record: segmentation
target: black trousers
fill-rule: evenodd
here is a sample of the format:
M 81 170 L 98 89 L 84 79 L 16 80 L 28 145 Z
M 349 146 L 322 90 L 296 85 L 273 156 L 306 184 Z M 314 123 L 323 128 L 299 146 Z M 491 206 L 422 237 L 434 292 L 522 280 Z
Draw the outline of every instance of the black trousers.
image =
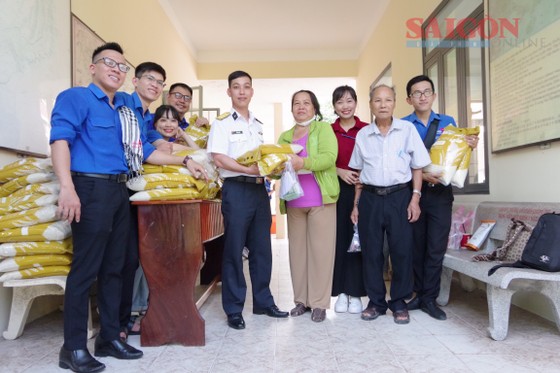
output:
M 434 301 L 439 295 L 443 260 L 447 247 L 452 218 L 453 192 L 451 186 L 436 185 L 431 187 L 424 183 L 422 189 L 422 197 L 420 201 L 421 214 L 419 220 L 412 225 L 415 243 L 413 260 L 414 278 L 414 290 L 422 302 Z
M 361 194 L 358 209 L 359 213 L 358 226 L 361 243 L 363 259 L 363 267 L 366 291 L 369 298 L 368 306 L 374 306 L 381 312 L 385 312 L 388 308 L 394 311 L 406 308 L 405 299 L 409 297 L 412 292 L 413 285 L 412 266 L 412 253 L 413 249 L 412 232 L 412 224 L 408 223 L 407 208 L 411 198 L 411 191 L 408 187 L 393 193 L 381 196 L 364 189 Z M 383 275 L 384 256 L 383 251 L 384 234 L 387 235 L 390 256 L 392 261 L 393 273 L 390 290 L 390 299 L 388 303 L 385 298 L 386 290 Z
M 226 178 L 222 190 L 222 212 L 224 220 L 224 247 L 222 267 L 222 297 L 223 309 L 227 315 L 242 312 L 246 298 L 247 286 L 243 271 L 242 252 L 245 245 L 249 250 L 249 270 L 252 286 L 253 306 L 259 308 L 268 307 L 274 305 L 274 300 L 269 288 L 270 284 L 272 265 L 272 259 L 270 229 L 272 221 L 269 198 L 264 184 L 255 184 L 231 180 Z
M 353 253 L 348 253 L 348 249 L 352 240 L 354 232 L 354 226 L 350 218 L 354 205 L 355 185 L 349 185 L 338 177 L 340 188 L 340 194 L 337 203 L 337 221 L 336 248 L 332 292 L 332 296 L 337 296 L 342 293 L 356 297 L 361 297 L 366 295 L 364 283 L 361 252 Z
M 139 266 L 139 253 L 138 230 L 138 207 L 134 205 L 130 204 L 130 229 L 129 238 L 127 246 L 122 273 L 122 291 L 119 316 L 121 328 L 126 328 L 131 318 L 134 284 L 135 276 Z M 129 196 L 136 192 L 129 190 Z
M 119 339 L 119 307 L 121 296 L 122 280 L 121 275 L 130 227 L 128 192 L 125 184 L 107 180 L 73 175 L 73 182 L 81 204 L 81 218 L 79 223 L 72 222 L 73 258 L 70 272 L 67 278 L 64 300 L 64 347 L 70 350 L 86 349 L 87 337 L 88 304 L 90 289 L 97 277 L 98 301 L 101 328 L 100 334 L 103 339 L 108 340 Z

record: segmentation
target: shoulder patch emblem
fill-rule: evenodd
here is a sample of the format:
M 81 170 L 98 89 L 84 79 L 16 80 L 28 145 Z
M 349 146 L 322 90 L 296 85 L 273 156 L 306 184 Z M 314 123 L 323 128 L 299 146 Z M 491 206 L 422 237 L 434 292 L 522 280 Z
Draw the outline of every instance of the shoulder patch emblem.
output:
M 231 114 L 230 112 L 226 112 L 216 117 L 217 120 L 222 120 L 230 116 Z

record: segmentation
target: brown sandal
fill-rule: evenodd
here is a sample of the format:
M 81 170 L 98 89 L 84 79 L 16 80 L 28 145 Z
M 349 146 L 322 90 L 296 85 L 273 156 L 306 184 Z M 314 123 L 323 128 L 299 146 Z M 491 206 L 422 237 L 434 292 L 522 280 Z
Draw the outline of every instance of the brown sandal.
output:
M 402 309 L 393 312 L 394 322 L 398 324 L 407 324 L 411 321 L 410 320 L 409 314 L 407 309 Z
M 366 309 L 362 311 L 361 315 L 361 319 L 364 320 L 369 321 L 374 320 L 380 316 L 381 315 L 386 313 L 384 312 L 379 312 L 375 306 L 370 306 L 366 308 Z
M 311 309 L 303 304 L 301 303 L 296 303 L 296 306 L 290 311 L 290 315 L 293 317 L 301 316 L 302 315 L 307 312 L 311 311 Z

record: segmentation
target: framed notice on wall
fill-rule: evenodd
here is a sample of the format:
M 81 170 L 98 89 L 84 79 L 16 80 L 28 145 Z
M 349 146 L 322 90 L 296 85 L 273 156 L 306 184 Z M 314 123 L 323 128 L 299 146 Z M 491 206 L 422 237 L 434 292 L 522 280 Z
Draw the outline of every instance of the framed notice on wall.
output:
M 491 108 L 491 117 L 492 151 L 496 152 L 560 139 L 560 111 L 558 105 L 560 98 L 560 25 L 560 3 L 556 0 L 541 0 L 537 6 L 535 2 L 523 0 L 489 0 L 489 20 L 487 34 L 493 36 L 489 41 Z
M 72 86 L 88 86 L 91 82 L 91 75 L 89 71 L 89 67 L 92 61 L 91 59 L 93 51 L 98 47 L 106 42 L 77 17 L 72 13 Z M 125 82 L 120 90 L 127 92 L 133 92 L 134 88 L 132 81 L 134 74 L 134 66 L 127 62 L 131 69 L 127 74 Z

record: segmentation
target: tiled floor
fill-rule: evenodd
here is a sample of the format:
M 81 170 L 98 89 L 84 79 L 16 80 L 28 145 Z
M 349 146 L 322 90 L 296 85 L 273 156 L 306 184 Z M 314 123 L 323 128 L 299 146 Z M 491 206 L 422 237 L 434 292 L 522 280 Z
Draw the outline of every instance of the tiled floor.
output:
M 247 325 L 246 330 L 238 331 L 227 327 L 222 309 L 219 288 L 200 310 L 206 322 L 206 345 L 202 347 L 165 346 L 159 347 L 142 347 L 144 358 L 134 361 L 121 361 L 111 358 L 100 359 L 107 365 L 107 372 L 361 372 L 560 372 L 560 334 L 554 324 L 516 307 L 512 308 L 508 339 L 499 342 L 491 340 L 486 333 L 488 319 L 485 292 L 466 293 L 454 284 L 449 305 L 445 309 L 448 315 L 448 321 L 435 321 L 421 311 L 411 311 L 411 324 L 402 326 L 395 324 L 390 315 L 368 322 L 360 320 L 359 315 L 337 314 L 330 309 L 327 313 L 327 320 L 322 323 L 311 322 L 309 313 L 297 318 L 277 319 L 253 315 L 249 295 L 244 314 Z M 55 313 L 27 325 L 20 339 L 12 341 L 0 340 L 0 372 L 38 372 L 43 373 L 61 371 L 58 367 L 58 353 L 62 340 L 62 313 Z M 274 269 L 271 287 L 277 303 L 282 309 L 289 310 L 293 306 L 286 240 L 274 240 Z M 130 336 L 130 343 L 139 348 L 139 336 Z M 88 346 L 93 353 L 93 340 Z

